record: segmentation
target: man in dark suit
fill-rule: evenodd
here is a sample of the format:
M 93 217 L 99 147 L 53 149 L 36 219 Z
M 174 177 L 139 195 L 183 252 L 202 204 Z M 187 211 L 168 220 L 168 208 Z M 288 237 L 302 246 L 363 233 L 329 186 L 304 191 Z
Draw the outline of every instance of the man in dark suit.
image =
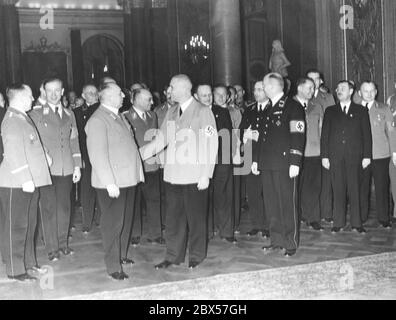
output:
M 160 186 L 159 161 L 157 156 L 144 161 L 145 182 L 138 185 L 137 190 L 135 211 L 133 225 L 132 238 L 140 238 L 142 233 L 142 216 L 143 202 L 145 203 L 147 220 L 148 242 L 151 243 L 164 244 L 165 242 L 162 237 L 161 224 L 160 195 Z M 158 127 L 158 122 L 156 114 L 150 110 L 153 103 L 153 98 L 151 92 L 145 89 L 138 89 L 134 91 L 131 102 L 133 106 L 129 111 L 124 112 L 124 115 L 133 128 L 138 147 L 141 147 L 150 142 L 149 135 L 154 136 Z
M 322 75 L 320 71 L 315 69 L 311 69 L 306 72 L 306 77 L 312 79 L 315 85 L 315 90 L 312 98 L 310 101 L 315 107 L 317 109 L 321 107 L 323 114 L 329 106 L 335 105 L 335 101 L 333 95 L 323 90 L 322 86 L 324 82 Z M 321 218 L 330 223 L 333 219 L 333 193 L 331 183 L 331 178 L 329 173 L 327 169 L 322 168 L 322 181 L 320 197 L 320 210 Z
M 271 245 L 262 247 L 264 251 L 271 250 L 285 249 L 284 255 L 288 257 L 296 254 L 299 242 L 299 221 L 297 203 L 297 179 L 300 173 L 304 149 L 306 127 L 304 110 L 295 100 L 287 98 L 284 94 L 284 79 L 279 73 L 271 73 L 264 77 L 264 88 L 266 96 L 271 100 L 259 132 L 259 141 L 253 149 L 253 156 L 252 173 L 258 175 L 261 171 L 265 208 L 270 220 L 270 231 Z
M 255 83 L 254 90 L 254 95 L 256 102 L 246 107 L 240 125 L 241 141 L 243 141 L 243 148 L 244 152 L 251 152 L 252 148 L 252 145 L 258 141 L 258 134 L 260 127 L 264 120 L 265 110 L 269 102 L 269 100 L 265 94 L 262 80 Z M 249 214 L 252 226 L 251 230 L 247 232 L 247 236 L 254 236 L 260 233 L 262 237 L 266 238 L 269 237 L 269 221 L 266 216 L 265 212 L 261 177 L 250 173 L 246 178 L 246 188 L 249 207 Z M 252 158 L 251 157 L 244 157 L 245 161 Z M 247 164 L 245 163 L 246 166 L 251 167 L 252 163 Z
M 89 158 L 86 143 L 86 138 L 85 127 L 89 119 L 99 106 L 98 97 L 98 89 L 93 85 L 84 85 L 82 96 L 85 102 L 82 106 L 73 110 L 75 115 L 79 138 L 79 142 L 82 158 L 82 162 L 81 195 L 82 217 L 82 232 L 86 234 L 91 231 L 95 210 L 95 203 L 96 195 L 95 190 L 91 185 L 91 177 L 92 167 Z
M 208 85 L 199 85 L 196 89 L 195 98 L 204 105 L 210 108 L 215 118 L 219 138 L 218 155 L 217 163 L 215 169 L 209 192 L 209 233 L 209 237 L 212 237 L 215 228 L 219 228 L 220 237 L 231 243 L 237 242 L 234 236 L 234 216 L 232 211 L 233 195 L 233 176 L 232 153 L 236 148 L 232 148 L 232 124 L 230 115 L 228 110 L 217 105 L 213 104 L 213 96 L 211 87 Z
M 326 170 L 330 170 L 334 196 L 334 224 L 332 230 L 333 233 L 337 233 L 342 230 L 346 223 L 346 217 L 347 197 L 350 202 L 350 223 L 353 230 L 361 233 L 365 233 L 360 216 L 360 194 L 359 185 L 362 168 L 365 169 L 370 165 L 372 156 L 372 141 L 369 115 L 367 110 L 358 105 L 354 104 L 351 100 L 354 91 L 353 86 L 349 81 L 344 80 L 339 82 L 336 90 L 339 103 L 326 109 L 323 122 L 321 141 L 321 151 L 322 165 Z

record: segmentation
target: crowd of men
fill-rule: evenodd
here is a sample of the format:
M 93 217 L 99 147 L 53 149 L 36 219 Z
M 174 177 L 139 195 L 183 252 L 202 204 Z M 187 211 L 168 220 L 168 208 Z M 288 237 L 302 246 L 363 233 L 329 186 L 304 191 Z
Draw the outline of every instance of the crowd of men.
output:
M 296 84 L 296 95 L 285 94 L 285 80 L 277 73 L 268 74 L 254 85 L 254 103 L 244 101 L 245 92 L 240 85 L 233 86 L 202 84 L 194 86 L 187 75 L 174 75 L 164 93 L 167 101 L 155 107 L 153 95 L 144 84 L 133 84 L 127 95 L 112 78 L 104 78 L 99 88 L 91 84 L 84 86 L 81 101 L 74 105 L 78 99 L 72 95 L 65 103 L 63 83 L 58 79 L 47 79 L 42 84 L 39 98 L 34 102 L 31 88 L 23 84 L 11 85 L 7 90 L 8 108 L 0 113 L 2 119 L 1 132 L 4 156 L 0 166 L 0 231 L 1 255 L 9 279 L 30 283 L 46 272 L 37 262 L 35 250 L 38 239 L 42 238 L 49 261 L 54 262 L 75 252 L 69 246 L 72 209 L 71 196 L 73 185 L 79 183 L 81 189 L 82 233 L 89 234 L 98 213 L 107 273 L 114 280 L 129 279 L 122 266 L 135 264 L 128 254 L 130 245 L 139 245 L 145 227 L 148 242 L 166 246 L 165 258 L 154 267 L 161 270 L 185 262 L 188 247 L 188 267 L 194 269 L 206 259 L 208 243 L 217 235 L 225 241 L 236 244 L 242 209 L 248 209 L 252 228 L 246 235 L 269 238 L 262 251 L 278 251 L 288 257 L 295 255 L 299 246 L 300 222 L 304 221 L 312 230 L 321 231 L 326 223 L 334 235 L 346 229 L 348 212 L 350 229 L 364 235 L 369 220 L 371 180 L 375 185 L 376 218 L 379 227 L 391 228 L 390 191 L 396 196 L 396 136 L 395 123 L 396 97 L 391 97 L 386 105 L 376 101 L 377 89 L 373 81 L 364 81 L 357 90 L 352 82 L 345 80 L 339 82 L 335 91 L 337 100 L 326 90 L 320 71 L 310 70 Z

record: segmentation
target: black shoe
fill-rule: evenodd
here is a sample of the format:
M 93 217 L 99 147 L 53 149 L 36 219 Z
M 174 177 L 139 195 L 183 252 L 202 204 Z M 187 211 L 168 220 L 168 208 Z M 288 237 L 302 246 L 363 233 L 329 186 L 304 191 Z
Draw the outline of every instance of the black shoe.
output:
M 392 228 L 392 224 L 389 222 L 380 222 L 380 226 L 386 229 L 390 229 Z
M 248 236 L 254 236 L 256 235 L 261 231 L 257 229 L 253 229 L 248 232 L 247 233 Z
M 295 255 L 297 251 L 296 249 L 292 249 L 290 250 L 286 250 L 284 254 L 285 256 L 286 257 L 290 257 Z
M 353 227 L 352 230 L 354 232 L 356 232 L 360 234 L 366 234 L 366 230 L 362 227 Z
M 331 229 L 331 233 L 335 234 L 338 233 L 343 230 L 342 228 L 338 227 L 334 227 Z
M 62 254 L 66 256 L 70 256 L 74 254 L 74 250 L 72 250 L 72 249 L 68 247 L 65 247 L 58 250 L 62 253 Z
M 130 241 L 133 246 L 138 246 L 140 243 L 140 237 L 135 237 L 131 238 L 131 241 Z
M 270 233 L 269 230 L 262 230 L 261 233 L 262 237 L 265 238 L 269 238 L 270 237 Z
M 323 227 L 317 222 L 313 222 L 309 224 L 309 227 L 312 229 L 316 231 L 323 231 Z
M 110 277 L 115 280 L 121 281 L 126 280 L 130 277 L 122 271 L 121 272 L 117 272 L 110 274 Z
M 37 278 L 29 275 L 30 274 L 24 273 L 26 274 L 23 274 L 15 276 L 8 276 L 9 279 L 12 280 L 18 281 L 24 283 L 32 283 L 37 281 Z
M 121 260 L 121 264 L 124 265 L 133 265 L 135 263 L 132 259 L 126 258 L 122 258 Z
M 156 244 L 163 245 L 165 244 L 165 239 L 161 237 L 159 237 L 153 240 L 151 239 L 147 239 L 148 242 L 152 244 Z
M 49 261 L 54 262 L 58 261 L 60 259 L 60 255 L 59 251 L 53 251 L 55 252 L 50 252 L 48 255 L 48 257 Z
M 155 265 L 155 269 L 157 270 L 161 269 L 165 269 L 172 265 L 179 265 L 174 263 L 173 263 L 167 260 L 164 261 L 159 264 Z
M 190 261 L 189 264 L 189 269 L 195 269 L 200 263 L 201 262 L 195 261 Z
M 222 238 L 222 240 L 225 240 L 230 243 L 235 244 L 237 243 L 237 239 L 234 237 L 224 237 L 226 238 Z
M 83 228 L 82 231 L 83 235 L 88 235 L 90 232 L 91 231 L 87 228 Z

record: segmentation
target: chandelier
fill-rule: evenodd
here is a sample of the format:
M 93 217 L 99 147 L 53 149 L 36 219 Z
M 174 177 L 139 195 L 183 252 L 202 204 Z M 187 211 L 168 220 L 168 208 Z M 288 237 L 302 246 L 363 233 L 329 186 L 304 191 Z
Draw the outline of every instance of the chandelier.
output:
M 210 45 L 203 38 L 203 36 L 195 35 L 197 36 L 192 36 L 188 44 L 186 43 L 184 46 L 184 52 L 185 54 L 193 64 L 197 64 L 205 62 L 209 57 L 210 49 Z

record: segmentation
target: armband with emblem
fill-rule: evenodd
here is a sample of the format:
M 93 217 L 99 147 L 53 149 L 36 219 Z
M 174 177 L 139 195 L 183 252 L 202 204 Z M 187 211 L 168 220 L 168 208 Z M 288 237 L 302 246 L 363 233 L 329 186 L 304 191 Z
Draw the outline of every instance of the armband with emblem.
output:
M 216 131 L 216 129 L 212 126 L 208 125 L 207 127 L 206 125 L 204 132 L 207 137 L 211 137 L 215 135 Z
M 305 125 L 304 121 L 291 121 L 290 124 L 290 132 L 293 133 L 305 133 Z

